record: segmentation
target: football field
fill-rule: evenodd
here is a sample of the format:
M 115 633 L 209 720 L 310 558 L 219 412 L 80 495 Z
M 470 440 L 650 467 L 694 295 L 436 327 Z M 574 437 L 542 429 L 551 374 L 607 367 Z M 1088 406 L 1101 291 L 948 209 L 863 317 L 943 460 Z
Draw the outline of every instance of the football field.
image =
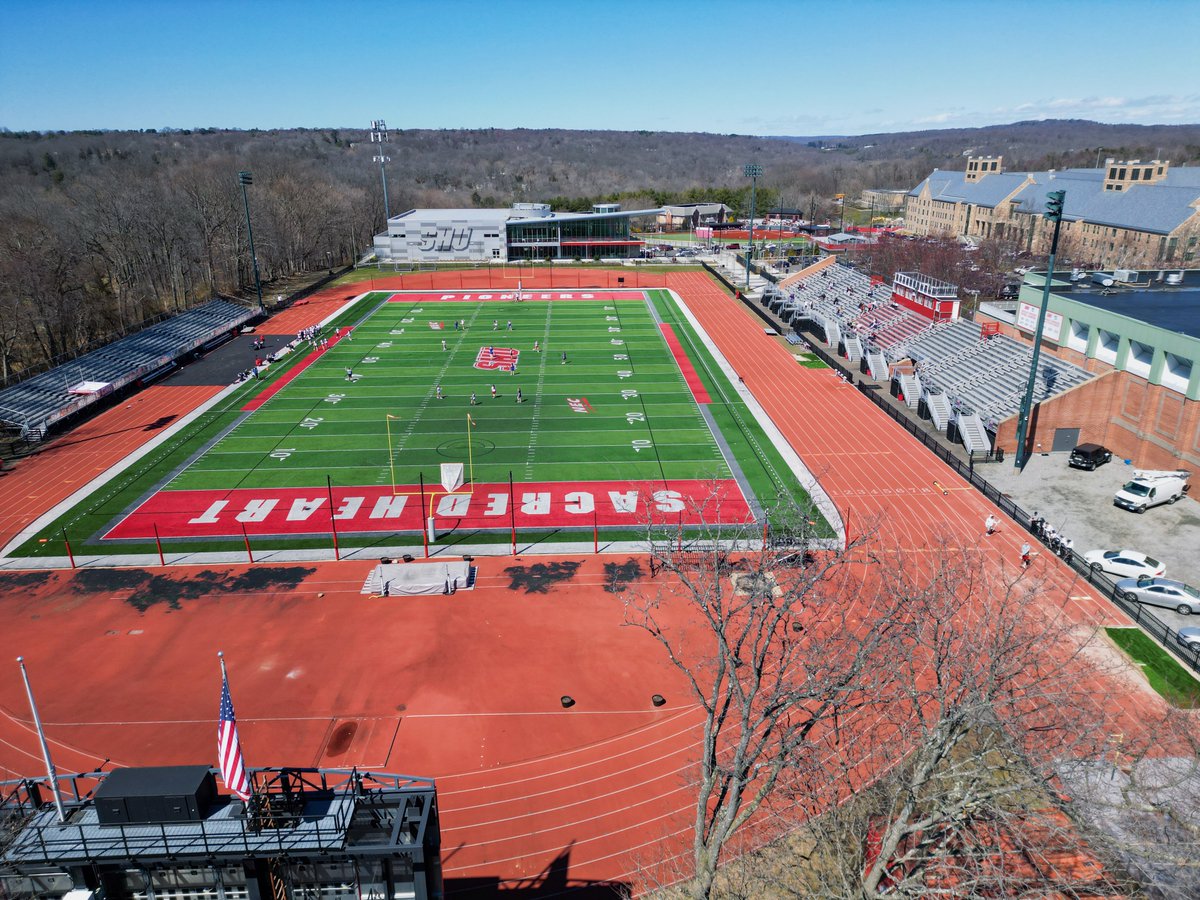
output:
M 394 536 L 411 545 L 432 521 L 436 532 L 462 540 L 499 535 L 622 529 L 633 535 L 655 524 L 681 527 L 754 523 L 785 494 L 807 507 L 807 496 L 759 430 L 667 291 L 608 290 L 378 293 L 368 293 L 324 328 L 316 341 L 305 341 L 149 457 L 58 522 L 93 545 L 131 548 L 153 540 L 214 545 L 254 536 L 256 546 L 313 546 L 337 535 L 373 545 Z M 47 549 L 29 541 L 22 550 L 34 553 Z

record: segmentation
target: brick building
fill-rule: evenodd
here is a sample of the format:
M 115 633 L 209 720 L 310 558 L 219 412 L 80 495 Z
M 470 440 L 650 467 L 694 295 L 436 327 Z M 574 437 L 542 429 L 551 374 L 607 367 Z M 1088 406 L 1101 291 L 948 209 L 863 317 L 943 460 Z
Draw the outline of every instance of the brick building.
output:
M 906 229 L 919 234 L 1005 239 L 1037 255 L 1048 253 L 1053 224 L 1043 218 L 1046 194 L 1054 189 L 1066 191 L 1060 253 L 1095 268 L 1194 267 L 1200 264 L 1200 167 L 1171 167 L 1168 161 L 1108 160 L 1103 168 L 1036 172 L 1006 172 L 1001 157 L 969 157 L 966 172 L 935 170 L 908 194 L 905 211 Z
M 1093 373 L 1097 376 L 1040 403 L 1032 420 L 1031 448 L 1064 450 L 1082 442 L 1099 442 L 1137 465 L 1152 468 L 1200 467 L 1200 273 L 1127 272 L 1112 285 L 1103 285 L 1090 278 L 1071 281 L 1066 275 L 1054 277 L 1043 335 L 1042 350 Z M 982 304 L 976 320 L 996 323 L 1004 334 L 1030 341 L 1042 300 L 1043 274 L 1030 273 L 1012 310 L 993 304 Z M 995 440 L 997 446 L 1014 448 L 1017 418 L 1000 421 Z

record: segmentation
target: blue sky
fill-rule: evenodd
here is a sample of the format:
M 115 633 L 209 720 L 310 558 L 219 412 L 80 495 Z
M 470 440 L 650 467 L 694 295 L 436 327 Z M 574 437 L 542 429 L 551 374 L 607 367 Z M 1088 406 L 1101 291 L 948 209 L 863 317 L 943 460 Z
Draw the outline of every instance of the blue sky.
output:
M 659 0 L 492 0 L 485 2 L 378 0 L 371 2 L 177 0 L 5 0 L 0 6 L 0 126 L 12 129 L 251 127 L 363 127 L 380 116 L 393 128 L 550 127 L 811 135 L 975 126 L 1049 117 L 1170 125 L 1200 122 L 1199 0 L 1140 0 L 1136 2 L 991 0 L 727 2 Z

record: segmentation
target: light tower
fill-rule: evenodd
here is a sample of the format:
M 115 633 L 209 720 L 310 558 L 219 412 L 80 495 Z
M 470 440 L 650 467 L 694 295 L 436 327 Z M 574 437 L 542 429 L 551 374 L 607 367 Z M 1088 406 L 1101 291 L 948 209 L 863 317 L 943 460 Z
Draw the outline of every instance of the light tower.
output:
M 247 224 L 249 247 L 251 254 L 257 297 L 260 313 L 265 314 L 265 308 L 263 303 L 259 268 L 255 251 L 246 187 L 253 184 L 252 174 L 248 171 L 239 171 L 238 176 L 238 181 L 242 191 Z
M 755 212 L 755 201 L 756 179 L 761 176 L 763 171 L 761 166 L 756 164 L 746 164 L 743 168 L 744 176 L 750 178 L 752 182 L 748 247 L 745 259 L 745 291 L 749 293 L 751 260 L 754 250 L 754 238 L 753 231 Z
M 1044 280 L 1042 300 L 1034 333 L 1030 369 L 1019 415 L 1014 466 L 1022 471 L 1029 457 L 1026 447 L 1027 434 L 1032 408 L 1036 376 L 1044 325 L 1049 303 L 1050 287 L 1053 275 L 1065 199 L 1065 191 L 1048 192 L 1045 218 L 1053 222 L 1054 226 L 1051 248 Z
M 383 202 L 385 215 L 384 220 L 384 229 L 387 230 L 387 223 L 390 213 L 388 198 L 386 171 L 386 163 L 391 160 L 384 152 L 384 145 L 388 143 L 390 139 L 385 120 L 372 120 L 371 125 L 370 139 L 373 144 L 380 144 L 378 152 L 372 159 L 380 165 L 383 191 Z

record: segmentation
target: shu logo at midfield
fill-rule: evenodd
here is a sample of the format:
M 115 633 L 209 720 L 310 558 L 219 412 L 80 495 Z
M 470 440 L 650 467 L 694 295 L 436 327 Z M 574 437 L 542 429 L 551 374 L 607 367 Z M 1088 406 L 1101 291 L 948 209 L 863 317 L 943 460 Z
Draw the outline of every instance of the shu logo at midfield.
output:
M 499 347 L 481 347 L 474 363 L 475 368 L 487 370 L 510 370 L 516 367 L 520 353 L 519 349 Z

